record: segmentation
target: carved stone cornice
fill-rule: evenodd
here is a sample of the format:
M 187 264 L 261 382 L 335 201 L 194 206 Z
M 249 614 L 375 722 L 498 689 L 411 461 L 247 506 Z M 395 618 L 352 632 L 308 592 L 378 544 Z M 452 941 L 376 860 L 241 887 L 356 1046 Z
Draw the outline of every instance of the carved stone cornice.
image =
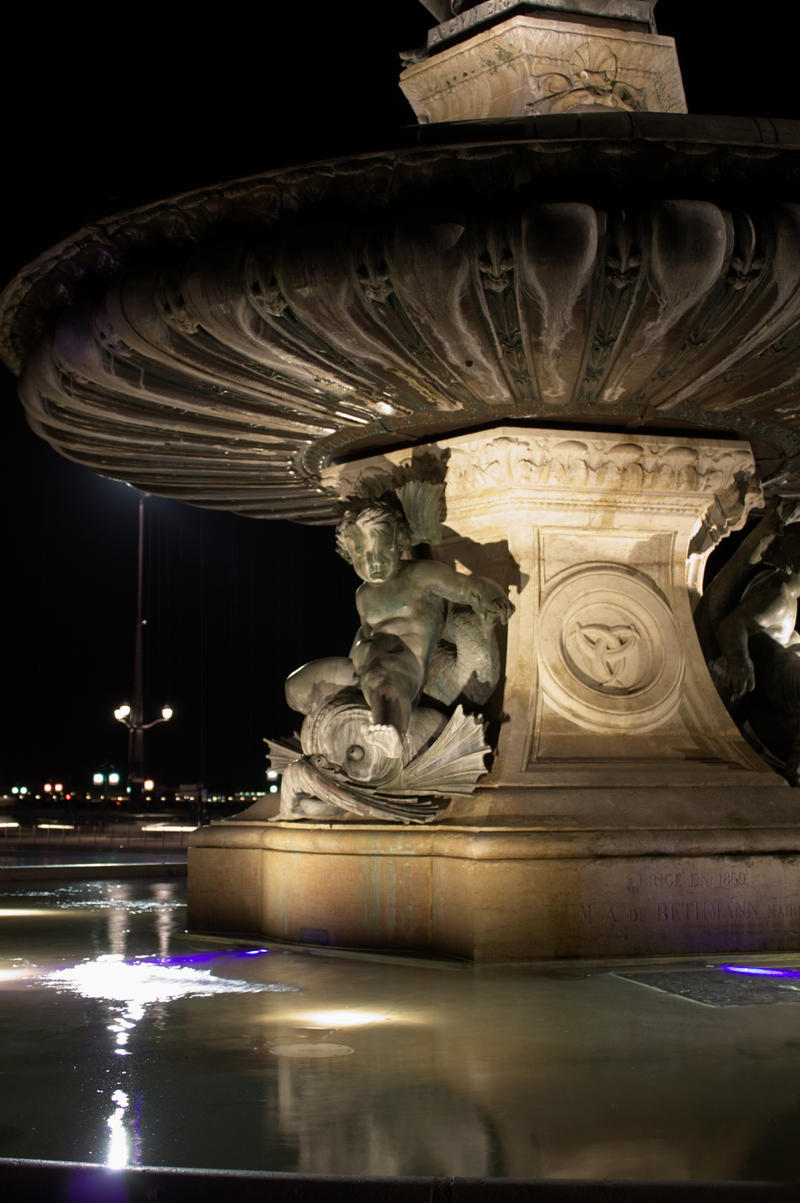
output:
M 344 496 L 373 495 L 395 487 L 401 479 L 429 478 L 436 457 L 446 473 L 446 507 L 479 508 L 507 505 L 509 497 L 532 499 L 542 511 L 551 508 L 563 515 L 571 510 L 657 510 L 703 517 L 713 541 L 742 524 L 750 508 L 762 499 L 750 445 L 727 440 L 680 439 L 655 436 L 624 437 L 618 434 L 504 427 L 473 436 L 458 436 L 427 447 L 423 458 L 413 448 L 332 466 L 322 471 L 322 484 Z

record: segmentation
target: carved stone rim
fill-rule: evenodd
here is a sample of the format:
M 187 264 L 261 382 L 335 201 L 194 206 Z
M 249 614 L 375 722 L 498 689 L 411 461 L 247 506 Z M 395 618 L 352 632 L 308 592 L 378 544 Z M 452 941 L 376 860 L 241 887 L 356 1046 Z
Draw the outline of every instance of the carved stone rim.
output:
M 526 424 L 733 431 L 754 439 L 764 475 L 796 488 L 800 465 L 794 382 L 800 339 L 800 202 L 763 206 L 763 195 L 795 195 L 800 171 L 800 123 L 722 121 L 619 113 L 480 123 L 409 133 L 394 150 L 295 167 L 190 193 L 89 226 L 20 272 L 0 301 L 0 348 L 11 367 L 27 366 L 21 392 L 30 426 L 66 457 L 155 494 L 256 516 L 325 523 L 334 517 L 335 501 L 318 482 L 321 468 L 332 459 L 519 419 Z M 567 287 L 551 288 L 553 244 L 562 248 Z M 732 194 L 754 211 L 725 208 Z M 669 200 L 677 177 L 686 200 Z
M 371 168 L 379 173 L 400 164 L 423 163 L 442 153 L 481 160 L 487 156 L 526 150 L 553 162 L 573 146 L 596 147 L 617 173 L 624 160 L 635 170 L 634 162 L 649 145 L 657 144 L 660 164 L 678 157 L 682 165 L 685 189 L 693 187 L 685 177 L 688 165 L 702 179 L 704 160 L 713 153 L 715 172 L 719 171 L 718 155 L 749 158 L 748 173 L 755 188 L 764 164 L 784 157 L 788 169 L 800 167 L 800 120 L 683 114 L 607 112 L 595 114 L 565 114 L 511 119 L 445 123 L 408 127 L 397 134 L 389 148 L 323 158 L 199 188 L 97 219 L 58 243 L 21 268 L 0 293 L 0 359 L 17 376 L 47 314 L 68 304 L 87 276 L 109 277 L 131 255 L 149 244 L 195 242 L 199 234 L 222 224 L 254 220 L 250 200 L 257 189 L 266 188 L 279 206 L 281 193 L 291 192 L 298 183 Z M 195 220 L 195 231 L 181 227 L 188 213 Z M 278 214 L 263 212 L 260 219 L 270 224 Z

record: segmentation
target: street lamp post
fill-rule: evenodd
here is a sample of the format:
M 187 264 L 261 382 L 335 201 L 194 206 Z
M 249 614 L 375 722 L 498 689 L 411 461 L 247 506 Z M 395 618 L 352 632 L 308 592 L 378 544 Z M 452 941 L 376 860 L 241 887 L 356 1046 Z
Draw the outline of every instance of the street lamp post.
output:
M 141 800 L 142 786 L 144 781 L 143 732 L 172 718 L 174 713 L 173 708 L 167 705 L 162 706 L 160 716 L 149 722 L 141 722 L 142 710 L 131 707 L 128 703 L 124 703 L 113 711 L 115 719 L 127 727 L 129 731 L 129 780 L 133 800 L 138 804 Z
M 142 493 L 139 498 L 138 509 L 137 582 L 137 605 L 135 635 L 133 684 L 133 704 L 124 703 L 113 711 L 114 717 L 129 729 L 128 761 L 129 765 L 128 777 L 133 802 L 140 804 L 144 777 L 144 731 L 162 722 L 169 721 L 175 712 L 169 705 L 162 706 L 160 717 L 144 723 L 143 682 L 143 628 L 146 622 L 143 616 L 143 558 L 144 536 L 144 505 L 147 494 Z

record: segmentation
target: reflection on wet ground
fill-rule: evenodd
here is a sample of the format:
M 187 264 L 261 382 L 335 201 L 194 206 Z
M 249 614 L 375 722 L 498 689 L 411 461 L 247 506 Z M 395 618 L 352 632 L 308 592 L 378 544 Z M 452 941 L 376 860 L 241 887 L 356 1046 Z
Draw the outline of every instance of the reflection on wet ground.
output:
M 287 950 L 208 940 L 184 934 L 184 883 L 135 880 L 0 886 L 0 1156 L 135 1165 L 254 1169 L 308 1173 L 671 1180 L 800 1178 L 797 1126 L 800 1119 L 800 957 L 715 961 L 599 963 L 481 967 L 453 962 Z M 777 975 L 735 972 L 753 968 L 780 970 Z

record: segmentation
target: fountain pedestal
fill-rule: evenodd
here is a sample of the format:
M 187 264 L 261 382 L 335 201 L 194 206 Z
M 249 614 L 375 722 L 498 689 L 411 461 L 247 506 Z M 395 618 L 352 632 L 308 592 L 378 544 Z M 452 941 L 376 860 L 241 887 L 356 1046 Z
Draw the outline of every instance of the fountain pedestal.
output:
M 747 442 L 503 427 L 335 466 L 325 476 L 344 496 L 357 495 L 365 484 L 438 457 L 445 465 L 446 538 L 435 551 L 439 558 L 505 584 L 516 609 L 508 627 L 505 679 L 489 713 L 498 755 L 476 795 L 454 800 L 441 822 L 420 829 L 359 822 L 271 822 L 254 808 L 236 820 L 197 832 L 190 854 L 190 925 L 198 929 L 247 931 L 290 941 L 363 947 L 427 950 L 487 960 L 791 948 L 800 911 L 800 870 L 793 859 L 800 832 L 793 792 L 744 742 L 715 691 L 694 632 L 690 597 L 714 531 L 742 522 L 755 496 L 752 456 Z

